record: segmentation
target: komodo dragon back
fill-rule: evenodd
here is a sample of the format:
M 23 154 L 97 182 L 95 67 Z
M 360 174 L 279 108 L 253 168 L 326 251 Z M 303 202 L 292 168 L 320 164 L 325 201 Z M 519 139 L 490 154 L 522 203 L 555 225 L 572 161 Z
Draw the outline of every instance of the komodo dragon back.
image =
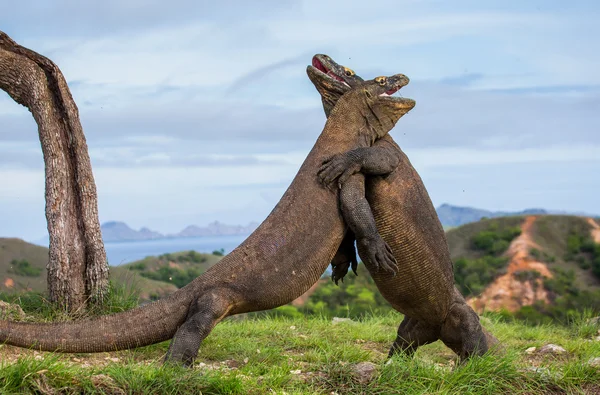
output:
M 321 187 L 316 176 L 318 168 L 327 157 L 360 147 L 366 147 L 389 132 L 401 116 L 413 108 L 415 102 L 410 99 L 386 97 L 386 92 L 394 92 L 409 82 L 406 76 L 399 74 L 368 81 L 349 91 L 338 100 L 319 137 L 291 184 L 277 205 L 265 220 L 242 244 L 203 274 L 165 299 L 125 312 L 76 322 L 35 324 L 0 320 L 0 342 L 23 347 L 32 347 L 40 350 L 66 352 L 104 352 L 143 346 L 174 337 L 166 356 L 167 361 L 191 364 L 196 356 L 201 342 L 210 332 L 215 325 L 228 315 L 274 308 L 289 302 L 301 295 L 321 277 L 344 236 L 345 226 L 338 209 L 339 192 L 334 193 Z

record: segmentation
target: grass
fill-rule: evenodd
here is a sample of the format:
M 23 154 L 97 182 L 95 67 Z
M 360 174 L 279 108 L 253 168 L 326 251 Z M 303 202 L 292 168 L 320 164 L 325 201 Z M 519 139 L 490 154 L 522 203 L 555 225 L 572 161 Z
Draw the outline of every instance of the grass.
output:
M 233 317 L 217 325 L 202 345 L 199 356 L 193 369 L 160 365 L 169 343 L 163 343 L 135 350 L 112 353 L 90 354 L 65 354 L 39 353 L 7 346 L 0 347 L 0 393 L 74 393 L 177 394 L 192 393 L 215 394 L 439 394 L 483 394 L 600 393 L 600 370 L 589 365 L 588 360 L 600 356 L 600 341 L 594 340 L 598 333 L 598 324 L 590 322 L 585 316 L 565 326 L 546 325 L 534 327 L 514 322 L 506 322 L 491 316 L 482 319 L 483 324 L 496 335 L 507 348 L 503 354 L 476 358 L 456 368 L 454 354 L 439 342 L 420 348 L 413 358 L 397 356 L 390 360 L 386 359 L 387 350 L 394 338 L 401 315 L 392 313 L 382 316 L 372 316 L 356 321 L 334 323 L 322 317 L 291 319 L 282 317 L 248 319 Z M 549 343 L 557 344 L 568 350 L 564 355 L 552 356 L 525 353 L 529 347 L 539 347 Z M 361 362 L 375 363 L 375 372 L 371 380 L 360 380 L 354 369 Z
M 48 301 L 45 294 L 37 292 L 30 292 L 19 294 L 4 293 L 0 292 L 0 301 L 4 301 L 9 303 L 14 306 L 19 305 L 25 315 L 24 320 L 32 322 L 44 322 L 67 321 L 73 318 L 57 307 Z M 131 278 L 124 282 L 110 282 L 108 296 L 102 306 L 94 306 L 89 310 L 81 314 L 73 314 L 78 318 L 83 318 L 121 312 L 137 307 L 139 304 L 139 292 L 138 288 L 135 284 L 135 278 Z M 16 318 L 14 314 L 8 317 L 12 319 Z

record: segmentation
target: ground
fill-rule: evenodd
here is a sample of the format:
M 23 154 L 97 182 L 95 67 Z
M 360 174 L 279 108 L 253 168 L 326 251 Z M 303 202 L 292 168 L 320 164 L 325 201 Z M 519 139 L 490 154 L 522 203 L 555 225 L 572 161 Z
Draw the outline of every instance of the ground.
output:
M 295 320 L 282 318 L 229 319 L 218 325 L 204 343 L 194 368 L 163 367 L 160 362 L 166 350 L 166 343 L 131 351 L 94 354 L 62 354 L 42 353 L 5 346 L 0 347 L 0 393 L 53 393 L 148 393 L 259 394 L 271 393 L 286 394 L 524 394 L 600 393 L 600 358 L 600 343 L 597 323 L 584 318 L 567 326 L 547 326 L 529 327 L 523 324 L 502 322 L 485 316 L 482 321 L 504 344 L 505 352 L 478 358 L 457 368 L 454 354 L 440 342 L 421 348 L 412 360 L 396 356 L 391 361 L 385 358 L 401 317 L 398 313 L 355 321 L 313 317 Z M 539 349 L 548 344 L 555 344 L 566 349 L 563 353 L 542 354 Z

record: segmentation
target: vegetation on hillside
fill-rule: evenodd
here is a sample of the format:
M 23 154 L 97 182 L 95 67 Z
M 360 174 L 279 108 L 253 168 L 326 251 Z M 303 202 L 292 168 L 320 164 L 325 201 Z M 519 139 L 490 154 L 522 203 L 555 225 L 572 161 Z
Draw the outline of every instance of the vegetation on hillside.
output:
M 507 225 L 503 220 L 486 220 L 487 227 L 471 236 L 469 240 L 471 249 L 479 255 L 472 258 L 461 257 L 454 260 L 455 283 L 464 296 L 476 295 L 480 293 L 499 275 L 503 273 L 503 270 L 508 262 L 507 258 L 502 256 L 509 246 L 513 239 L 519 236 L 521 232 L 521 228 L 517 226 Z
M 27 277 L 37 277 L 41 275 L 42 269 L 38 267 L 32 266 L 27 260 L 23 259 L 18 260 L 14 259 L 10 262 L 11 267 L 7 272 L 12 273 L 22 276 Z
M 543 282 L 544 289 L 548 292 L 550 303 L 537 302 L 530 306 L 525 306 L 515 313 L 515 317 L 525 320 L 530 323 L 535 324 L 553 322 L 568 322 L 582 310 L 588 310 L 600 315 L 600 287 L 590 285 L 600 277 L 600 246 L 591 239 L 589 226 L 583 218 L 563 216 L 565 217 L 554 217 L 552 221 L 545 217 L 541 217 L 535 224 L 536 228 L 534 234 L 536 240 L 543 250 L 530 249 L 530 255 L 539 261 L 546 263 L 552 274 L 553 278 L 545 278 Z
M 178 253 L 169 253 L 161 255 L 156 258 L 150 257 L 124 266 L 130 270 L 138 272 L 142 277 L 174 284 L 177 288 L 181 288 L 206 271 L 210 265 L 206 265 L 209 261 L 209 255 L 190 250 Z M 212 263 L 217 262 L 213 258 Z

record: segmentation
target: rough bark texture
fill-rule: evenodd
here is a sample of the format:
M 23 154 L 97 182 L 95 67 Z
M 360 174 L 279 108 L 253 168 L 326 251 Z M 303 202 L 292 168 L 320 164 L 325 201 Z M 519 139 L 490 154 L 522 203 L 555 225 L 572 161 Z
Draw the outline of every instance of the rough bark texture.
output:
M 51 300 L 70 312 L 80 311 L 90 301 L 102 301 L 108 286 L 108 266 L 98 218 L 97 195 L 85 138 L 81 125 L 77 107 L 60 70 L 52 61 L 16 43 L 0 30 L 0 88 L 8 93 L 16 102 L 25 106 L 30 110 L 37 124 L 45 164 L 46 194 L 46 215 L 50 240 L 50 249 L 48 266 L 48 287 Z

